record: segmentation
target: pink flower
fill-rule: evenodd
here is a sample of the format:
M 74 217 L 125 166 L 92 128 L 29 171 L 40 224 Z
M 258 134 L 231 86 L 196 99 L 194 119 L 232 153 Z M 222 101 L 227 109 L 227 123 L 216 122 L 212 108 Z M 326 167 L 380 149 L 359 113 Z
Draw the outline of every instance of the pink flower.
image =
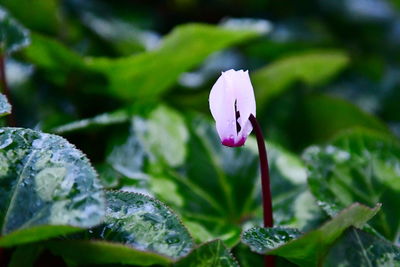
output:
M 217 131 L 223 145 L 233 147 L 242 146 L 253 129 L 249 119 L 250 114 L 256 115 L 256 107 L 253 89 L 248 72 L 242 70 L 236 71 L 232 69 L 225 72 L 223 72 L 212 88 L 209 97 L 210 110 L 216 122 Z

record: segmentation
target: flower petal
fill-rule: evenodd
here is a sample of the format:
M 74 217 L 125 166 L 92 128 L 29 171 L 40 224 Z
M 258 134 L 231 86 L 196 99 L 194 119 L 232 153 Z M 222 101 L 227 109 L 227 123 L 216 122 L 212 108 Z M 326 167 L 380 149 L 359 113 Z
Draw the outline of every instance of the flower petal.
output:
M 210 109 L 213 116 L 216 122 L 216 127 L 222 143 L 230 144 L 234 144 L 237 136 L 236 125 L 236 121 L 234 105 L 235 100 L 234 95 L 229 89 L 227 85 L 227 81 L 223 73 L 219 78 L 212 88 L 210 93 L 209 100 Z
M 240 146 L 244 144 L 248 135 L 249 135 L 252 130 L 252 126 L 249 120 L 250 113 L 255 116 L 256 107 L 253 89 L 248 72 L 242 70 L 236 71 L 232 69 L 222 73 L 210 92 L 210 109 L 213 116 L 216 121 L 217 130 L 223 144 L 227 146 Z M 240 115 L 236 121 L 236 111 L 239 111 Z M 240 132 L 237 131 L 237 122 L 240 126 Z
M 243 72 L 238 70 L 235 82 L 236 84 L 235 89 L 235 93 L 237 104 L 237 109 L 240 113 L 240 118 L 239 116 L 238 122 L 241 127 L 241 130 L 238 136 L 246 138 L 251 133 L 252 129 L 251 122 L 250 124 L 249 118 L 250 114 L 256 115 L 256 106 L 253 87 L 251 83 L 248 71 Z

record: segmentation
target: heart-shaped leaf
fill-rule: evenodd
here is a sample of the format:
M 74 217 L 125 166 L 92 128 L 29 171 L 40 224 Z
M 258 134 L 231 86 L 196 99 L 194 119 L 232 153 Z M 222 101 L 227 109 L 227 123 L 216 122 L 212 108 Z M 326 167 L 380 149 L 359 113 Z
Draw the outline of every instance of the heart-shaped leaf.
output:
M 361 227 L 379 211 L 379 206 L 372 209 L 357 203 L 344 210 L 335 217 L 316 230 L 311 231 L 296 239 L 290 241 L 277 248 L 271 250 L 266 253 L 269 255 L 276 255 L 285 258 L 294 263 L 306 267 L 319 266 L 323 261 L 324 257 L 330 248 L 334 243 L 343 233 L 349 226 Z M 258 251 L 258 247 L 254 247 L 253 251 Z
M 335 139 L 331 144 L 323 147 L 310 147 L 304 154 L 309 170 L 309 184 L 312 192 L 323 209 L 332 216 L 346 206 L 354 202 L 359 202 L 372 206 L 379 202 L 383 204 L 381 211 L 371 222 L 372 226 L 388 239 L 395 240 L 397 236 L 400 219 L 400 215 L 397 211 L 397 204 L 400 200 L 400 144 L 394 139 L 388 136 L 362 129 L 356 129 L 343 134 Z
M 159 201 L 142 194 L 119 191 L 106 191 L 107 206 L 105 219 L 103 224 L 90 230 L 83 235 L 74 236 L 74 240 L 54 241 L 45 242 L 45 246 L 54 253 L 63 257 L 69 262 L 73 262 L 76 264 L 130 264 L 142 266 L 154 265 L 155 264 L 166 265 L 172 263 L 174 259 L 177 259 L 186 255 L 191 251 L 194 245 L 191 237 L 188 232 L 179 219 L 169 208 Z M 82 240 L 84 238 L 91 240 Z
M 185 255 L 189 253 L 193 246 L 192 238 L 177 216 L 167 207 L 161 202 L 147 196 L 141 194 L 118 191 L 106 192 L 107 206 L 106 216 L 103 224 L 89 232 L 90 239 L 101 239 L 124 244 L 140 250 L 153 252 L 173 258 L 177 258 Z
M 349 228 L 338 241 L 336 241 L 333 247 L 329 251 L 329 252 L 325 258 L 322 266 L 330 267 L 339 266 L 350 266 L 369 267 L 373 266 L 380 267 L 390 267 L 400 266 L 400 248 L 397 246 L 385 240 L 355 228 Z
M 0 133 L 0 223 L 1 231 L 0 246 L 8 246 L 45 239 L 51 237 L 76 231 L 82 228 L 91 227 L 100 223 L 104 215 L 105 206 L 103 193 L 97 179 L 97 174 L 83 154 L 61 137 L 26 129 L 14 128 L 1 128 Z

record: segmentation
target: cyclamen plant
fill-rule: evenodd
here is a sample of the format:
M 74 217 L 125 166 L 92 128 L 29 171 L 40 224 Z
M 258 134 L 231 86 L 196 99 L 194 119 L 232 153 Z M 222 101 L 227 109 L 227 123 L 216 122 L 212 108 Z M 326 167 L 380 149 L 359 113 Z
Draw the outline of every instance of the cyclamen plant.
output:
M 211 113 L 216 122 L 216 128 L 222 144 L 229 147 L 239 147 L 244 145 L 249 134 L 254 130 L 256 136 L 259 153 L 261 176 L 264 227 L 273 227 L 273 221 L 272 200 L 270 186 L 269 167 L 268 162 L 267 153 L 261 128 L 256 118 L 256 105 L 253 88 L 248 71 L 241 70 L 237 71 L 233 69 L 223 72 L 212 88 L 209 97 L 209 102 Z M 270 267 L 274 266 L 274 258 L 271 256 L 266 256 L 265 265 Z

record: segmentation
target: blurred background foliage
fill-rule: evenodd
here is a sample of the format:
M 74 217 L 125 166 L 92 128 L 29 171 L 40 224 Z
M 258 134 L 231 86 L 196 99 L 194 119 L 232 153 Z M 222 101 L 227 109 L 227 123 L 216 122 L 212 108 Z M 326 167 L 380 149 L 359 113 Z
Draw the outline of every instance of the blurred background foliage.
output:
M 380 133 L 390 139 L 400 135 L 400 0 L 309 0 L 299 1 L 277 0 L 174 0 L 169 1 L 41 0 L 0 0 L 0 4 L 30 32 L 30 45 L 6 57 L 7 76 L 11 90 L 11 100 L 17 125 L 62 135 L 84 152 L 95 166 L 105 187 L 144 192 L 157 196 L 180 214 L 196 241 L 207 241 L 220 236 L 230 248 L 239 242 L 242 226 L 259 224 L 261 210 L 257 186 L 258 168 L 254 140 L 250 139 L 245 149 L 222 149 L 211 122 L 208 106 L 208 92 L 222 70 L 233 69 L 249 69 L 256 93 L 257 116 L 262 124 L 270 150 L 276 224 L 294 226 L 307 231 L 327 218 L 317 207 L 307 189 L 306 167 L 299 156 L 305 148 L 315 144 L 322 145 L 344 131 L 361 127 Z M 238 246 L 234 252 L 246 262 L 244 248 Z M 390 231 L 386 238 L 396 239 Z
M 13 94 L 14 110 L 18 118 L 18 125 L 47 130 L 66 123 L 124 107 L 144 106 L 162 101 L 180 110 L 197 110 L 208 114 L 208 90 L 220 72 L 229 68 L 250 69 L 257 96 L 258 116 L 262 121 L 269 139 L 297 152 L 310 144 L 325 141 L 340 130 L 359 125 L 399 134 L 400 129 L 397 105 L 400 93 L 398 78 L 399 36 L 400 24 L 397 1 L 370 0 L 304 1 L 297 3 L 286 1 L 176 1 L 110 1 L 48 0 L 31 2 L 24 0 L 1 0 L 1 4 L 21 23 L 31 31 L 32 44 L 7 60 L 7 71 Z M 195 22 L 224 25 L 233 28 L 260 32 L 257 37 L 209 32 L 205 29 L 184 29 L 167 36 L 176 35 L 163 51 L 158 51 L 162 38 L 177 26 Z M 185 35 L 179 40 L 178 34 Z

